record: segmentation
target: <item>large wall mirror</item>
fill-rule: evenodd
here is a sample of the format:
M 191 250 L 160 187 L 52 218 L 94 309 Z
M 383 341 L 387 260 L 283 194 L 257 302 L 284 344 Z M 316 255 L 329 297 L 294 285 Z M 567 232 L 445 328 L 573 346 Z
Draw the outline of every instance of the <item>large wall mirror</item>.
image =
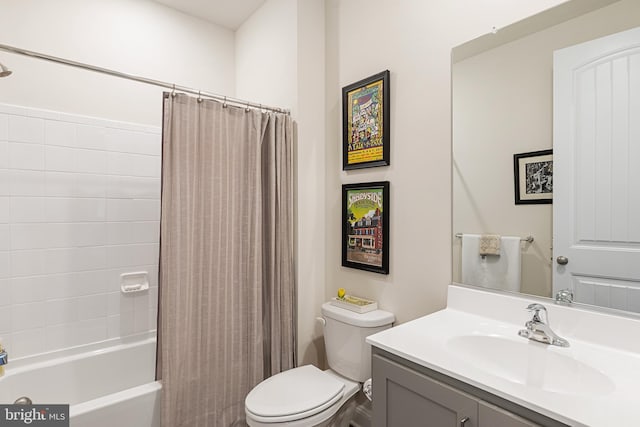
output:
M 577 47 L 621 34 L 633 33 L 640 25 L 640 2 L 636 0 L 570 0 L 544 12 L 455 48 L 452 53 L 453 111 L 453 282 L 552 298 L 562 289 L 572 290 L 576 302 L 630 312 L 640 312 L 640 174 L 640 101 L 640 43 L 632 49 L 616 50 L 605 46 L 611 53 L 586 60 L 579 66 L 559 72 L 558 62 L 566 55 L 573 55 Z M 577 248 L 587 253 L 587 271 L 571 272 L 569 268 L 578 266 Z M 580 148 L 560 137 L 564 132 L 590 142 L 590 146 Z M 491 235 L 499 235 L 501 255 L 491 255 Z M 621 278 L 606 270 L 612 265 L 623 265 L 628 271 Z M 569 249 L 560 251 L 562 233 L 573 241 Z M 530 198 L 516 195 L 516 190 L 525 191 L 528 184 L 533 188 Z M 489 255 L 479 255 L 478 247 L 488 244 Z M 553 188 L 553 204 L 544 193 Z M 591 95 L 573 93 L 582 88 Z M 514 250 L 519 254 L 519 262 L 514 262 Z M 571 89 L 563 91 L 558 81 Z M 520 182 L 515 181 L 519 166 Z M 608 250 L 608 254 L 600 254 L 599 249 Z

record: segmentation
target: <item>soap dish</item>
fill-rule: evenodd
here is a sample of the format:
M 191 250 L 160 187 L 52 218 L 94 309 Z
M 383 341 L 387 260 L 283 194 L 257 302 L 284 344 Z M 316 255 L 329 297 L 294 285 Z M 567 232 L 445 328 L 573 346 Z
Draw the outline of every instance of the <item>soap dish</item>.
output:
M 343 298 L 333 297 L 330 304 L 362 314 L 368 312 L 378 309 L 378 302 L 354 296 L 349 295 L 345 295 Z
M 126 273 L 120 275 L 121 293 L 127 293 L 142 292 L 149 289 L 148 273 L 145 271 L 142 272 L 138 272 Z

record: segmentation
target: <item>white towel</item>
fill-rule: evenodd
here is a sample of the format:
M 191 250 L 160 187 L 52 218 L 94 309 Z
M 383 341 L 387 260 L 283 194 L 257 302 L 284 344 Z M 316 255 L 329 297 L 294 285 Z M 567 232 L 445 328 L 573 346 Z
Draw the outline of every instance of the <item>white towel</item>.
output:
M 479 256 L 479 249 L 480 235 L 474 234 L 463 234 L 462 241 L 462 283 L 472 285 L 495 289 L 519 292 L 521 280 L 521 246 L 519 237 L 501 236 L 500 256 Z

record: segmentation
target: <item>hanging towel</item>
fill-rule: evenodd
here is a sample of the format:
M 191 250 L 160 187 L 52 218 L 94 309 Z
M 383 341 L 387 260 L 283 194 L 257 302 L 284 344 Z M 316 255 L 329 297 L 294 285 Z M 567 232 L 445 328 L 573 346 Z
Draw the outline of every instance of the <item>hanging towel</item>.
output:
M 495 289 L 520 292 L 521 278 L 521 260 L 520 237 L 501 236 L 500 256 L 479 256 L 481 235 L 473 234 L 463 234 L 462 239 L 462 283 L 472 285 Z
M 479 245 L 479 255 L 495 255 L 500 256 L 500 246 L 501 238 L 499 235 L 491 234 L 484 234 L 480 236 Z

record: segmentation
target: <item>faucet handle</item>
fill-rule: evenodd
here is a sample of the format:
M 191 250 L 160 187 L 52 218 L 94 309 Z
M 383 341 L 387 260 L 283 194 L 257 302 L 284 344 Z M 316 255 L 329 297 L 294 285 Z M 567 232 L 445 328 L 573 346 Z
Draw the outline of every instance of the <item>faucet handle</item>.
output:
M 545 313 L 545 321 L 547 317 L 547 312 L 546 307 L 541 304 L 537 303 L 533 303 L 529 305 L 528 305 L 526 309 L 530 312 L 533 312 L 533 319 L 531 319 L 535 322 L 542 322 L 542 321 L 539 314 L 541 311 Z

